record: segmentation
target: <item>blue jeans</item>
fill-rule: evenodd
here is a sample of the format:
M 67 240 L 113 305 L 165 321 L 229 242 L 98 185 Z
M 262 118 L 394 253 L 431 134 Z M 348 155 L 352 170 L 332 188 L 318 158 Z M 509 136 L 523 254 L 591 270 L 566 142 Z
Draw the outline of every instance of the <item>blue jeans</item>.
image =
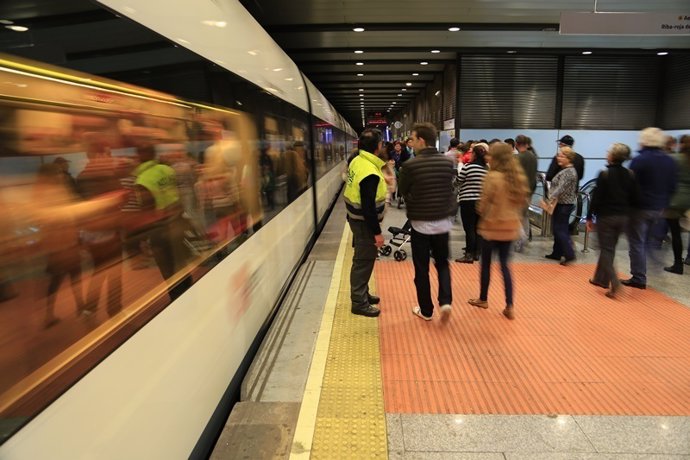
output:
M 480 287 L 480 300 L 487 300 L 490 281 L 490 267 L 493 250 L 497 248 L 502 273 L 504 281 L 506 306 L 513 306 L 513 286 L 511 273 L 508 264 L 512 242 L 510 241 L 492 241 L 482 240 L 481 266 Z
M 574 206 L 573 204 L 562 204 L 558 203 L 555 208 L 552 217 L 552 230 L 554 241 L 552 254 L 559 258 L 565 256 L 565 260 L 573 260 L 575 256 L 573 247 L 568 226 L 569 224 L 569 218 Z
M 632 280 L 639 283 L 646 284 L 646 254 L 647 242 L 650 232 L 653 228 L 655 223 L 661 216 L 661 210 L 636 210 L 631 217 L 627 232 L 629 246 L 630 268 L 632 276 Z

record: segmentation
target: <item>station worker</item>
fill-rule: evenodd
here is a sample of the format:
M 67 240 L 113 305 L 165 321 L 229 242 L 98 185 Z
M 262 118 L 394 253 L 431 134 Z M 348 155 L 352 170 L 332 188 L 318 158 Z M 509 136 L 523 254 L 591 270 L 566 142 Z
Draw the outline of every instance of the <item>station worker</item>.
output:
M 369 293 L 368 285 L 378 253 L 378 249 L 384 245 L 380 224 L 384 217 L 387 186 L 382 171 L 385 161 L 386 152 L 384 148 L 381 131 L 374 129 L 367 129 L 362 132 L 358 142 L 359 152 L 349 163 L 344 194 L 348 220 L 353 236 L 354 253 L 350 275 L 352 314 L 375 317 L 381 313 L 376 305 L 380 302 L 379 298 Z

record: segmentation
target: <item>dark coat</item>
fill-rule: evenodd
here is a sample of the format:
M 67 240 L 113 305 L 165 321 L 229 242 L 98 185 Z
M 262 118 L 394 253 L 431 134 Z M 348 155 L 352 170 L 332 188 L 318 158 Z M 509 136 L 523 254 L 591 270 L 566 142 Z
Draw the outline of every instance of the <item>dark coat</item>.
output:
M 453 188 L 453 180 L 457 174 L 452 159 L 440 153 L 434 148 L 429 148 L 419 151 L 416 157 L 406 162 L 401 170 L 398 188 L 405 199 L 408 220 L 433 221 L 456 215 L 457 205 Z

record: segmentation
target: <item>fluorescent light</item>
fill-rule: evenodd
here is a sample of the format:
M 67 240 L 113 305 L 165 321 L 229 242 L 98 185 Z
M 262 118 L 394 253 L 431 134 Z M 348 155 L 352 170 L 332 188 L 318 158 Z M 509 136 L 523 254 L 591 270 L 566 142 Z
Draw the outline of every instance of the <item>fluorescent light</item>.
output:
M 400 93 L 396 95 L 399 97 L 403 95 Z
M 450 30 L 448 31 L 455 32 L 460 31 L 460 28 L 458 27 L 451 27 L 447 29 Z
M 361 88 L 360 87 L 359 91 L 362 92 L 365 90 Z
M 437 91 L 436 91 L 434 95 L 436 96 L 440 96 L 438 95 L 442 92 L 439 90 Z
M 362 54 L 365 52 L 362 50 L 355 50 L 354 53 L 357 54 Z
M 1 19 L 0 22 L 0 24 L 6 25 L 10 25 L 13 24 L 13 21 L 4 19 Z
M 4 27 L 11 30 L 12 30 L 16 32 L 24 32 L 29 30 L 28 27 L 15 25 L 8 25 Z
M 406 86 L 412 86 L 412 83 L 410 82 L 406 82 Z
M 364 76 L 364 74 L 362 73 L 358 73 L 357 76 L 360 77 Z
M 440 50 L 438 50 L 434 49 L 436 50 L 431 50 L 431 53 L 436 54 L 440 53 Z
M 508 50 L 507 53 L 510 54 L 514 54 L 518 52 L 514 50 L 513 50 Z
M 592 53 L 592 51 L 583 51 L 582 54 L 585 55 L 591 55 Z
M 361 66 L 365 64 L 362 62 L 356 62 L 356 65 L 359 66 Z
M 365 29 L 361 27 L 360 27 L 353 28 L 353 31 L 356 32 L 364 32 L 365 30 Z
M 662 56 L 668 55 L 669 53 L 665 51 L 660 51 L 662 52 L 658 52 L 657 55 Z
M 424 61 L 420 62 L 420 65 L 428 65 L 428 62 Z
M 419 76 L 419 73 L 412 73 L 412 76 Z

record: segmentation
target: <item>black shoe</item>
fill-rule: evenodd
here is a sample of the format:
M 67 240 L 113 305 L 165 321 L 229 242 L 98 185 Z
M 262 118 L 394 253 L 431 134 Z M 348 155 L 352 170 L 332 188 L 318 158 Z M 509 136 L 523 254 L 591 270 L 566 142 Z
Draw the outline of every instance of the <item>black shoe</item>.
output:
M 372 295 L 368 295 L 368 301 L 370 305 L 378 305 L 380 302 L 380 297 Z
M 553 254 L 548 254 L 544 256 L 545 258 L 553 260 L 557 260 L 560 261 L 561 257 Z
M 630 287 L 641 289 L 646 289 L 646 285 L 647 284 L 636 281 L 631 278 L 631 279 L 624 280 L 620 280 L 621 284 L 625 286 Z
M 353 314 L 358 315 L 369 317 L 375 317 L 379 316 L 380 312 L 379 308 L 369 305 L 365 307 L 352 308 L 351 311 Z
M 684 264 L 686 265 L 690 265 L 690 256 L 689 256 L 684 259 Z
M 597 282 L 593 279 L 589 279 L 589 283 L 596 286 L 603 288 L 608 288 L 608 286 Z
M 464 256 L 466 257 L 455 259 L 455 262 L 461 263 L 465 263 L 472 264 L 474 261 L 472 257 Z
M 576 257 L 571 257 L 573 258 L 565 258 L 562 262 L 561 260 L 560 265 L 567 266 L 569 265 L 576 260 Z
M 664 267 L 664 270 L 671 273 L 678 274 L 682 275 L 684 271 L 683 266 L 682 264 L 675 264 L 673 265 L 668 267 Z

